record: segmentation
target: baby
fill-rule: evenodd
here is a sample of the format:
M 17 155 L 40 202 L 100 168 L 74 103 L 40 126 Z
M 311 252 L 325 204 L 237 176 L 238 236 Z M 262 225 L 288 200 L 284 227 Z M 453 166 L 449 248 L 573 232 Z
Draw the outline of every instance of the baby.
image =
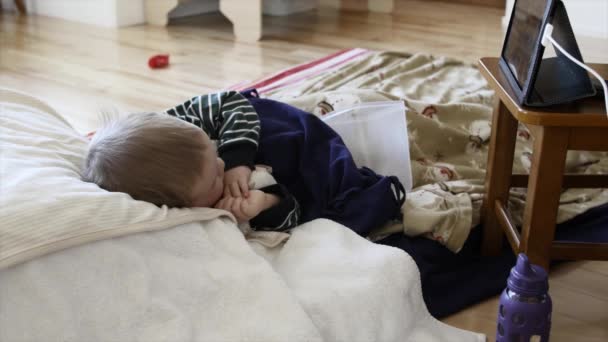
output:
M 226 92 L 215 94 L 197 96 L 161 114 L 155 113 L 134 114 L 109 123 L 96 133 L 91 141 L 82 176 L 83 180 L 95 183 L 106 190 L 124 192 L 136 199 L 170 207 L 213 207 L 230 211 L 240 223 L 248 222 L 253 230 L 284 231 L 297 226 L 299 218 L 299 205 L 293 196 L 281 184 L 276 184 L 269 174 L 263 182 L 251 180 L 260 129 L 257 113 L 245 98 L 237 92 Z M 254 175 L 265 172 L 258 168 Z

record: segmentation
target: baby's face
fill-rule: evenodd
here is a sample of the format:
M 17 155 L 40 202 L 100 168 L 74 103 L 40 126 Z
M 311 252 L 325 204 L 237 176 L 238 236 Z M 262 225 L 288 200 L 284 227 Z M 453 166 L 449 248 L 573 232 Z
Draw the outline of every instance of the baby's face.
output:
M 224 169 L 225 165 L 222 159 L 218 158 L 216 149 L 215 147 L 206 134 L 203 134 L 203 143 L 202 148 L 204 149 L 203 164 L 201 175 L 198 182 L 193 187 L 194 195 L 194 201 L 193 203 L 195 207 L 213 207 L 222 197 L 224 189 Z

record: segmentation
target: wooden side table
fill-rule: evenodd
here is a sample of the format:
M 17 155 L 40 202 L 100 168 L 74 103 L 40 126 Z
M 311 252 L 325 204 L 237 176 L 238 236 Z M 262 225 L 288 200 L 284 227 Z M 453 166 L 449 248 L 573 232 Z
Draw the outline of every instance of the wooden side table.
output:
M 573 188 L 608 188 L 608 175 L 563 175 L 567 150 L 608 151 L 608 123 L 602 99 L 598 98 L 587 99 L 570 104 L 538 109 L 518 105 L 508 82 L 498 67 L 498 58 L 482 58 L 479 62 L 480 70 L 497 96 L 493 117 L 491 137 L 485 185 L 486 193 L 482 213 L 484 225 L 482 251 L 486 256 L 500 253 L 504 232 L 514 252 L 525 252 L 531 261 L 548 269 L 551 259 L 587 259 L 608 260 L 608 243 L 554 242 L 557 213 L 562 186 Z M 512 175 L 512 169 L 518 123 L 524 123 L 534 137 L 532 163 L 530 175 Z M 516 228 L 509 217 L 507 206 L 510 187 L 524 187 L 528 188 L 521 234 Z M 604 78 L 608 78 L 608 65 L 592 65 Z

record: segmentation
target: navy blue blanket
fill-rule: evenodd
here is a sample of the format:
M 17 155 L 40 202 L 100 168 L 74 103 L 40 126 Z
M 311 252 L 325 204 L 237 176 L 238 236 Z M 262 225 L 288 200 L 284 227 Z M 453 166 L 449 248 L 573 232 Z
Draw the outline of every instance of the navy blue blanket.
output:
M 320 218 L 330 219 L 346 226 L 363 236 L 368 235 L 370 231 L 400 216 L 400 209 L 405 195 L 402 185 L 396 177 L 378 175 L 370 169 L 357 167 L 350 153 L 337 133 L 317 117 L 286 104 L 271 100 L 258 98 L 250 92 L 244 93 L 258 113 L 261 125 L 261 132 L 256 163 L 272 166 L 273 176 L 291 192 L 298 201 L 302 209 L 301 221 L 305 222 Z M 395 190 L 401 194 L 398 199 L 395 195 Z
M 471 233 L 460 253 L 455 254 L 442 245 L 435 241 L 421 237 L 412 238 L 402 234 L 394 234 L 378 242 L 378 243 L 402 249 L 414 259 L 420 271 L 423 297 L 429 311 L 435 318 L 441 318 L 461 310 L 471 305 L 498 294 L 504 289 L 510 269 L 515 263 L 515 258 L 505 242 L 505 251 L 499 257 L 482 257 L 480 253 L 481 234 L 482 229 L 477 226 Z
M 482 227 L 477 227 L 471 233 L 461 252 L 454 254 L 438 243 L 424 238 L 413 238 L 400 234 L 395 234 L 379 242 L 379 243 L 399 248 L 410 254 L 417 264 L 421 274 L 423 296 L 429 310 L 432 315 L 439 318 L 452 314 L 478 302 L 498 294 L 504 289 L 510 269 L 515 263 L 515 257 L 505 240 L 503 254 L 496 257 L 481 257 L 480 248 L 482 233 Z M 572 219 L 557 226 L 555 239 L 561 241 L 594 242 L 608 242 L 608 203 L 590 210 Z

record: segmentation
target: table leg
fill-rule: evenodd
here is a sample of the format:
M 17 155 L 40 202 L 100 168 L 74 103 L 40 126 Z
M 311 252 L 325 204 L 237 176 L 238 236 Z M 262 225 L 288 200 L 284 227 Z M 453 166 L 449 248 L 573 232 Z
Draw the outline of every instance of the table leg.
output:
M 527 254 L 530 261 L 543 267 L 548 270 L 551 256 L 551 247 L 554 238 L 559 201 L 561 190 L 569 137 L 569 129 L 558 127 L 539 127 L 535 136 L 532 165 L 529 179 L 519 251 Z
M 220 10 L 232 23 L 236 40 L 246 42 L 256 42 L 262 37 L 262 4 L 261 0 L 248 0 L 244 1 L 240 0 L 220 0 Z
M 146 22 L 151 25 L 166 26 L 168 23 L 168 18 L 169 12 L 179 4 L 179 0 L 145 0 L 144 5 L 144 11 Z
M 498 255 L 501 250 L 504 235 L 495 215 L 495 201 L 499 199 L 506 204 L 508 200 L 514 153 L 518 123 L 501 101 L 497 98 L 494 110 L 492 124 L 492 130 L 488 156 L 487 169 L 485 184 L 486 190 L 486 195 L 484 199 L 482 210 L 483 230 L 482 255 Z
M 16 8 L 17 6 L 18 11 L 21 15 L 25 15 L 27 13 L 26 6 L 23 0 L 16 0 L 14 1 Z

